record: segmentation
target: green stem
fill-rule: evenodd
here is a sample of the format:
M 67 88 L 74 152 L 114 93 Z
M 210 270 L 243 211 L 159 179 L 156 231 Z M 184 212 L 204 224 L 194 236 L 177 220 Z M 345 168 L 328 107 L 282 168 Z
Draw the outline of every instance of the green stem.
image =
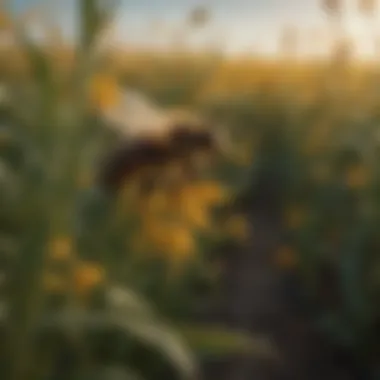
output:
M 45 244 L 49 226 L 46 219 L 47 214 L 38 205 L 43 206 L 39 201 L 41 194 L 41 189 L 38 185 L 29 195 L 34 203 L 36 207 L 32 208 L 30 217 L 34 220 L 29 220 L 30 224 L 26 228 L 28 229 L 22 240 L 22 247 L 19 253 L 20 255 L 14 269 L 11 290 L 9 300 L 10 307 L 9 324 L 9 339 L 10 355 L 9 368 L 10 372 L 8 378 L 11 380 L 29 380 L 32 378 L 31 367 L 33 360 L 33 336 L 34 328 L 38 320 L 43 304 L 44 293 L 42 286 L 42 279 L 45 261 Z

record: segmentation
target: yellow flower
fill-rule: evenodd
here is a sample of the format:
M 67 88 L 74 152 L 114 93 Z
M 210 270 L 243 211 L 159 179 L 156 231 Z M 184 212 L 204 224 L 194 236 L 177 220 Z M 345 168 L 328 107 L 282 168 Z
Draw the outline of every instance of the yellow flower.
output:
M 174 214 L 176 214 L 178 219 L 180 219 L 187 223 L 192 227 L 203 229 L 210 227 L 210 210 L 214 203 L 216 203 L 217 198 L 220 198 L 219 188 L 213 189 L 215 188 L 209 189 L 196 185 L 187 184 L 179 190 L 179 192 L 172 194 L 170 205 Z
M 105 273 L 103 268 L 99 265 L 95 263 L 87 262 L 81 262 L 75 270 L 75 287 L 76 291 L 80 294 L 86 294 L 95 287 L 103 282 L 105 278 Z
M 190 230 L 184 227 L 179 226 L 173 228 L 171 232 L 171 238 L 169 241 L 169 251 L 175 254 L 175 258 L 182 260 L 188 258 L 189 255 L 194 252 L 195 244 L 194 238 Z
M 195 204 L 193 205 L 189 203 L 183 205 L 183 215 L 186 221 L 191 225 L 197 228 L 204 229 L 208 228 L 210 224 L 210 219 L 209 210 L 205 207 L 203 205 Z
M 274 260 L 274 264 L 279 268 L 281 269 L 288 270 L 294 269 L 298 264 L 298 260 L 296 252 L 294 248 L 289 245 L 284 245 L 279 247 L 279 248 L 275 254 Z
M 60 236 L 62 237 L 57 237 L 51 240 L 48 247 L 49 255 L 50 258 L 54 260 L 67 260 L 70 256 L 72 252 L 72 242 L 71 237 L 67 236 Z
M 204 181 L 197 184 L 189 185 L 184 188 L 182 192 L 182 200 L 187 201 L 193 199 L 197 199 L 201 203 L 207 207 L 211 207 L 215 206 L 224 202 L 228 199 L 228 194 L 225 188 L 220 184 L 216 182 L 208 182 Z
M 98 75 L 94 77 L 92 82 L 90 86 L 90 100 L 92 105 L 96 108 L 101 110 L 105 110 L 109 109 L 118 104 L 120 98 L 118 85 L 115 78 L 111 77 L 113 76 L 102 74 L 104 75 Z
M 195 246 L 195 241 L 191 231 L 188 227 L 178 224 L 178 222 L 168 221 L 164 221 L 161 219 L 150 219 L 146 218 L 142 226 L 142 234 L 152 247 L 163 255 L 173 260 L 182 260 L 189 257 L 190 254 L 194 252 Z

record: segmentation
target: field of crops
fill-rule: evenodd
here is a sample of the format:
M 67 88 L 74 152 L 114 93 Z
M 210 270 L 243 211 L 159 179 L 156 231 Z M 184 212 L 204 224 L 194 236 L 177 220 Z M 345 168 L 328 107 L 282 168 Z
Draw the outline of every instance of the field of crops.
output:
M 2 17 L 1 27 L 15 35 L 15 44 L 0 52 L 1 103 L 0 118 L 0 255 L 1 317 L 0 374 L 6 380 L 39 380 L 198 379 L 204 362 L 239 355 L 248 356 L 250 362 L 265 362 L 274 367 L 287 350 L 253 324 L 243 322 L 247 315 L 273 317 L 278 311 L 266 311 L 256 297 L 288 305 L 333 347 L 349 356 L 343 379 L 378 379 L 380 374 L 380 170 L 377 164 L 380 157 L 380 66 L 359 64 L 338 50 L 327 62 L 302 62 L 289 59 L 227 59 L 220 54 L 116 52 L 101 56 L 94 42 L 108 15 L 96 7 L 93 1 L 81 0 L 78 11 L 81 16 L 81 37 L 76 50 L 59 43 L 54 37 L 44 49 L 31 41 L 23 29 L 25 22 Z M 139 186 L 145 173 L 138 171 L 117 196 L 109 197 L 99 192 L 94 181 L 101 157 L 112 147 L 115 137 L 95 116 L 94 94 L 100 92 L 102 102 L 114 102 L 114 85 L 134 87 L 174 114 L 200 115 L 214 132 L 228 134 L 233 150 L 211 162 L 201 161 L 201 174 L 172 183 L 179 168 L 176 161 L 154 173 L 159 185 L 146 194 Z M 234 270 L 238 301 L 231 304 L 223 287 Z M 274 277 L 279 285 L 275 297 L 258 283 Z M 221 298 L 225 309 L 216 317 L 212 305 Z M 245 255 L 236 270 L 230 262 Z M 285 325 L 292 343 L 292 327 Z M 311 379 L 290 373 L 290 378 Z M 259 273 L 265 279 L 254 282 Z M 270 234 L 262 232 L 269 225 Z

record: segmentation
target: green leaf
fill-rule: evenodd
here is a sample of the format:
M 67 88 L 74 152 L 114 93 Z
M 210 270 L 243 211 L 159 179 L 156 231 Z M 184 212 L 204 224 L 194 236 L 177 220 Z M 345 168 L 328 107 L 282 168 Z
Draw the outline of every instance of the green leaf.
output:
M 195 360 L 191 351 L 186 342 L 182 337 L 181 334 L 159 318 L 147 302 L 139 295 L 128 289 L 117 287 L 112 287 L 108 293 L 108 297 L 111 313 L 116 313 L 121 317 L 120 326 L 127 330 L 138 338 L 154 347 L 167 357 L 185 378 L 192 378 L 196 371 L 196 367 Z
M 100 312 L 81 310 L 70 310 L 48 315 L 41 324 L 42 332 L 47 328 L 58 328 L 69 334 L 76 336 L 87 330 L 106 330 L 110 328 L 117 329 L 128 337 L 137 338 L 140 343 L 145 344 L 155 349 L 168 359 L 171 365 L 176 368 L 182 379 L 192 379 L 197 372 L 196 363 L 192 353 L 186 342 L 178 332 L 156 315 L 156 314 L 147 302 L 139 295 L 128 289 L 117 287 L 111 287 L 107 294 L 107 304 L 105 310 Z
M 188 343 L 196 352 L 215 355 L 224 355 L 237 354 L 235 353 L 253 355 L 264 358 L 273 358 L 275 355 L 275 348 L 265 339 L 251 336 L 249 333 L 243 333 L 212 325 L 192 325 L 188 325 L 179 327 L 179 330 L 184 338 Z
M 79 3 L 81 19 L 81 47 L 86 50 L 93 46 L 94 43 L 99 35 L 105 27 L 110 21 L 112 17 L 113 12 L 116 7 L 116 2 L 113 0 L 104 1 L 94 0 L 81 0 Z

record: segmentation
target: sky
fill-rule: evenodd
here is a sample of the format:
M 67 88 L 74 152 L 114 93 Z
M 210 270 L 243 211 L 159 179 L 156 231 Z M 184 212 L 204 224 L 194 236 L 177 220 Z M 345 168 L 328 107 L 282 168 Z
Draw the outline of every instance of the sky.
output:
M 183 38 L 185 21 L 189 12 L 197 6 L 205 6 L 210 10 L 211 20 L 204 28 L 187 33 L 186 42 L 194 47 L 217 46 L 230 54 L 249 53 L 274 54 L 277 50 L 278 37 L 282 30 L 290 26 L 297 28 L 300 41 L 299 54 L 316 54 L 324 52 L 331 33 L 331 27 L 325 14 L 320 7 L 320 0 L 135 0 L 120 0 L 112 38 L 122 45 L 128 46 L 133 45 L 164 48 L 170 42 L 179 41 Z M 375 26 L 375 19 L 380 26 L 379 11 L 371 22 L 359 14 L 355 8 L 356 0 L 347 0 L 344 12 L 343 25 L 345 32 L 355 40 L 357 50 L 360 55 L 369 56 L 373 51 L 373 34 L 380 35 L 380 28 Z M 75 22 L 74 5 L 78 0 L 11 0 L 15 11 L 19 11 L 33 6 L 37 3 L 57 5 L 56 14 L 67 35 L 72 33 Z M 325 39 L 317 43 L 314 38 L 316 34 Z

